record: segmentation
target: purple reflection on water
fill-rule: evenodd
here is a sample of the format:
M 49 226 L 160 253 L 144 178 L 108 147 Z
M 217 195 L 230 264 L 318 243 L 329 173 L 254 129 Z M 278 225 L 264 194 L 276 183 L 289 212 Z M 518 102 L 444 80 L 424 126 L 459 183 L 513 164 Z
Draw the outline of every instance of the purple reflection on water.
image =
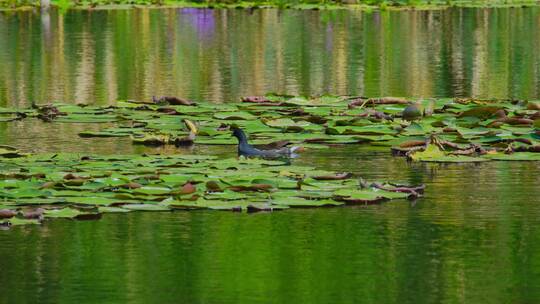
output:
M 372 14 L 373 16 L 373 20 L 376 25 L 379 26 L 381 25 L 381 17 L 380 12 L 377 11 Z
M 211 39 L 215 31 L 215 24 L 214 11 L 210 9 L 184 8 L 180 9 L 180 13 L 179 17 L 181 21 L 187 22 L 193 26 L 197 33 L 199 39 L 205 39 L 203 40 Z
M 333 37 L 334 39 L 333 31 L 333 27 L 331 23 L 328 23 L 326 30 L 326 36 L 325 43 L 326 51 L 328 51 L 329 52 L 333 50 Z

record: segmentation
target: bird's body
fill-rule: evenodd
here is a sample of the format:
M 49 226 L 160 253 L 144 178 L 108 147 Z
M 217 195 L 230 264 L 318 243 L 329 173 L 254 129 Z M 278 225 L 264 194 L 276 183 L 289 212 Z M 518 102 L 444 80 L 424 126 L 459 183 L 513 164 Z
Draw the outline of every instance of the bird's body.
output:
M 403 120 L 410 121 L 410 122 L 421 119 L 423 115 L 423 108 L 421 103 L 413 103 L 409 105 L 403 110 L 402 115 Z
M 294 152 L 300 147 L 284 147 L 277 149 L 259 149 L 253 146 L 248 143 L 248 139 L 246 135 L 242 130 L 238 128 L 233 128 L 233 134 L 238 140 L 238 155 L 250 157 L 255 156 L 263 157 L 268 158 L 289 157 L 293 157 L 295 156 Z

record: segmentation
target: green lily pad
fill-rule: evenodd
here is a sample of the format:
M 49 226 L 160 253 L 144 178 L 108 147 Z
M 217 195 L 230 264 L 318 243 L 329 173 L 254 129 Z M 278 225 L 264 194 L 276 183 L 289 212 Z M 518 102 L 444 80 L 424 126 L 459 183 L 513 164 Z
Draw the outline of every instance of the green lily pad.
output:
M 424 151 L 418 151 L 413 153 L 408 156 L 414 161 L 431 162 L 452 163 L 469 162 L 481 162 L 488 161 L 487 159 L 479 157 L 475 157 L 459 155 L 448 155 L 435 145 L 430 143 Z
M 104 206 L 108 206 L 117 203 L 126 202 L 126 200 L 116 199 L 94 196 L 95 197 L 90 196 L 86 196 L 84 197 L 69 197 L 65 198 L 66 202 L 74 204 L 89 205 Z
M 4 146 L 0 147 L 0 157 L 9 158 L 15 158 L 25 156 L 25 154 L 24 153 L 20 153 L 17 149 L 6 147 L 8 146 Z
M 117 116 L 115 115 L 101 114 L 103 115 L 89 114 L 70 114 L 66 116 L 60 116 L 54 120 L 55 122 L 72 123 L 99 123 L 114 122 L 119 120 Z
M 216 119 L 225 120 L 251 120 L 256 118 L 257 117 L 247 112 L 239 111 L 235 111 L 237 112 L 221 112 L 215 113 L 213 117 Z
M 97 208 L 100 213 L 125 213 L 133 211 L 133 210 L 128 209 L 119 207 L 111 207 L 101 206 Z
M 122 205 L 122 208 L 129 210 L 136 211 L 170 211 L 170 210 L 167 206 L 152 204 L 125 204 L 127 205 Z
M 409 194 L 408 193 L 387 191 L 376 189 L 362 189 L 358 190 L 354 189 L 353 190 L 349 189 L 341 189 L 334 192 L 334 196 L 342 197 L 348 200 L 376 201 L 382 199 L 399 199 L 408 198 Z
M 54 209 L 46 210 L 43 215 L 47 218 L 73 218 L 83 213 L 78 210 L 67 207 L 68 208 L 58 209 Z
M 349 108 L 348 103 L 352 101 L 348 97 L 327 95 L 310 97 L 269 94 L 263 97 L 245 99 L 263 102 L 213 104 L 199 101 L 195 106 L 170 105 L 162 106 L 147 102 L 134 102 L 120 101 L 114 106 L 82 106 L 66 104 L 43 105 L 27 109 L 16 109 L 0 108 L 1 117 L 24 119 L 24 115 L 35 118 L 44 111 L 62 112 L 51 118 L 55 122 L 122 122 L 99 130 L 85 130 L 79 134 L 84 137 L 104 137 L 131 136 L 133 144 L 158 145 L 171 145 L 176 143 L 178 138 L 188 134 L 183 120 L 188 119 L 195 122 L 199 131 L 194 144 L 223 145 L 233 145 L 238 142 L 231 135 L 229 127 L 234 124 L 248 131 L 252 144 L 265 144 L 279 140 L 286 140 L 296 144 L 301 143 L 316 147 L 324 147 L 328 144 L 357 144 L 386 146 L 390 147 L 410 137 L 428 137 L 434 134 L 441 139 L 460 145 L 478 144 L 487 150 L 500 147 L 501 143 L 512 141 L 518 138 L 537 136 L 538 123 L 533 120 L 538 109 L 536 102 L 509 102 L 444 98 L 432 99 L 374 98 L 361 106 Z M 20 157 L 19 152 L 10 150 L 0 154 L 6 157 Z M 399 117 L 415 122 L 409 123 L 402 121 Z M 459 161 L 452 157 L 445 161 Z M 126 168 L 110 168 L 119 171 Z M 34 168 L 43 172 L 48 171 L 44 169 Z M 146 170 L 142 167 L 137 170 Z
M 134 194 L 154 195 L 165 195 L 170 193 L 171 189 L 167 187 L 157 186 L 158 185 L 155 185 L 151 186 L 146 186 L 132 190 Z
M 0 225 L 20 226 L 29 225 L 39 225 L 40 223 L 40 221 L 35 219 L 21 219 L 16 217 L 12 217 L 14 218 L 8 219 L 0 220 Z
M 315 207 L 336 206 L 342 205 L 345 203 L 327 199 L 318 200 L 314 199 L 307 199 L 296 197 L 292 197 L 288 198 L 280 198 L 268 201 L 275 205 L 282 205 L 294 208 L 303 207 Z
M 493 106 L 474 106 L 467 110 L 466 110 L 460 114 L 460 117 L 473 117 L 485 119 L 491 117 L 498 111 L 502 109 L 501 107 Z

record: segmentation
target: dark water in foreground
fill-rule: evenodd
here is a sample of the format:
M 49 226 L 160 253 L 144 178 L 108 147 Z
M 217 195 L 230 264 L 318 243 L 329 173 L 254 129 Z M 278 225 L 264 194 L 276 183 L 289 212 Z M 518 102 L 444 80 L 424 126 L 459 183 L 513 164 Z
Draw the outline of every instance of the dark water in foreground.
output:
M 532 162 L 495 162 L 476 165 L 446 165 L 408 164 L 403 158 L 390 158 L 387 153 L 351 148 L 337 148 L 333 150 L 304 154 L 295 164 L 316 164 L 323 168 L 350 170 L 370 179 L 428 184 L 425 197 L 414 202 L 396 201 L 379 205 L 313 209 L 296 209 L 272 213 L 245 214 L 209 211 L 107 215 L 97 222 L 78 222 L 66 220 L 53 220 L 40 227 L 26 227 L 0 232 L 0 303 L 40 302 L 119 303 L 356 303 L 537 303 L 540 299 L 540 165 Z M 219 155 L 230 156 L 230 149 L 222 148 Z
M 449 303 L 540 303 L 540 165 L 536 162 L 496 162 L 458 165 L 410 164 L 383 151 L 379 152 L 357 147 L 343 147 L 305 153 L 293 163 L 354 172 L 368 179 L 428 185 L 425 197 L 414 202 L 396 201 L 380 205 L 316 209 L 296 209 L 273 213 L 245 214 L 210 211 L 107 215 L 98 222 L 55 220 L 38 227 L 22 227 L 0 232 L 0 303 Z M 540 94 L 540 14 L 539 8 L 515 9 L 364 13 L 357 12 L 241 11 L 150 10 L 73 12 L 61 17 L 53 13 L 49 19 L 30 13 L 0 14 L 0 105 L 23 106 L 34 100 L 43 102 L 52 100 L 106 104 L 122 98 L 142 99 L 161 94 L 178 95 L 221 102 L 268 91 L 309 94 L 328 92 L 342 94 L 427 96 L 458 96 L 539 98 Z M 9 144 L 33 152 L 134 153 L 151 152 L 216 154 L 224 158 L 234 155 L 234 147 L 196 147 L 192 150 L 140 148 L 123 139 L 78 139 L 77 132 L 103 127 L 80 124 L 49 124 L 29 120 L 0 124 L 0 144 Z

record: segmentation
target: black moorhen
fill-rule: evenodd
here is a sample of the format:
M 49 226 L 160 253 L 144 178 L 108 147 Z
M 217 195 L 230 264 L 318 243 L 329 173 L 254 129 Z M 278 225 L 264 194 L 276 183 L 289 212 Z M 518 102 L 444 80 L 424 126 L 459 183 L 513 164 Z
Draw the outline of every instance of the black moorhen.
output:
M 294 147 L 285 147 L 277 149 L 259 149 L 254 147 L 248 143 L 248 139 L 245 133 L 239 128 L 233 128 L 233 136 L 238 139 L 238 155 L 245 156 L 257 156 L 269 158 L 288 157 L 294 157 L 297 155 L 293 152 L 297 151 L 301 147 L 292 146 Z

